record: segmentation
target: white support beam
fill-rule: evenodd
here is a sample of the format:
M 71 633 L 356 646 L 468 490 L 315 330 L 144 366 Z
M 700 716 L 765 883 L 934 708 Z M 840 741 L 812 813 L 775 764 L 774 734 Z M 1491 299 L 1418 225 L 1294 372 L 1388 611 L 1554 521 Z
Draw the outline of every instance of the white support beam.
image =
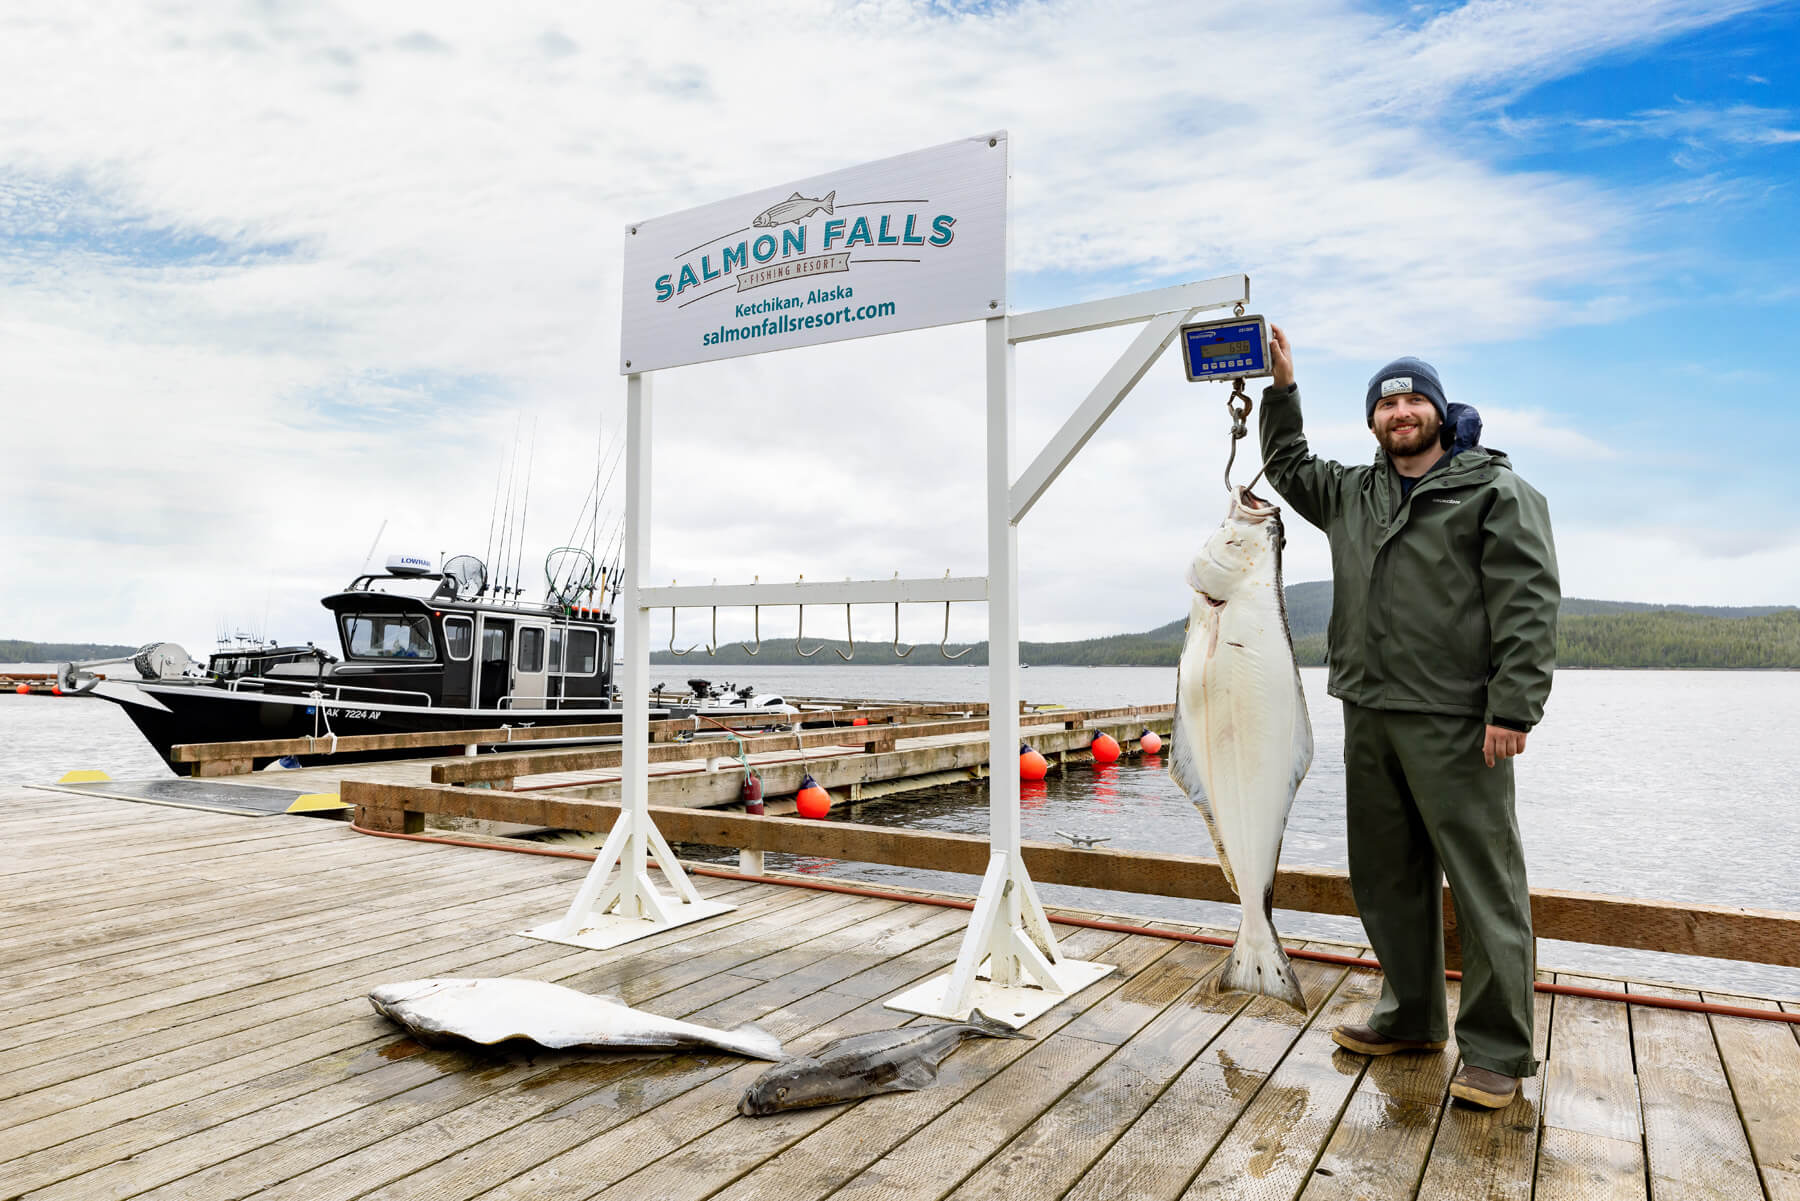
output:
M 650 560 L 651 522 L 651 413 L 649 376 L 632 374 L 627 381 L 626 473 L 627 512 L 619 631 L 622 643 L 621 813 L 565 915 L 525 932 L 524 936 L 593 949 L 604 949 L 735 909 L 734 905 L 702 898 L 648 814 L 648 747 L 649 617 L 638 596 L 643 571 Z M 653 856 L 674 896 L 665 895 L 649 877 L 648 862 Z
M 1178 310 L 1154 317 L 1087 396 L 1082 404 L 1057 432 L 1010 490 L 1010 519 L 1015 525 L 1022 519 L 1177 335 L 1182 324 L 1191 318 L 1193 310 Z
M 761 605 L 985 602 L 989 596 L 988 579 L 979 576 L 877 580 L 803 581 L 794 583 L 675 586 L 638 589 L 637 604 L 644 609 L 679 607 L 747 607 Z
M 1014 343 L 1089 331 L 1148 319 L 1168 312 L 1219 308 L 1249 302 L 1249 277 L 1241 273 L 1183 285 L 1010 316 L 1009 340 Z
M 1067 959 L 1061 952 L 1022 859 L 1020 843 L 1020 782 L 1015 763 L 1020 737 L 1019 696 L 1018 528 L 1011 514 L 1010 484 L 1015 420 L 1014 351 L 1007 317 L 986 321 L 988 605 L 989 627 L 989 757 L 990 864 L 953 968 L 886 1001 L 888 1008 L 961 1020 L 977 1007 L 988 1017 L 1019 1027 L 1115 969 L 1110 965 Z

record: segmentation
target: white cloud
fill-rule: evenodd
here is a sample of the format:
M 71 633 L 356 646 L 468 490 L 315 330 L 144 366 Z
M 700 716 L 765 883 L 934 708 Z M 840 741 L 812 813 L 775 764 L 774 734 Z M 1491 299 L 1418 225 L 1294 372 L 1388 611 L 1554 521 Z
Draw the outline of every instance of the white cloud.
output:
M 1577 322 L 1610 319 L 1589 293 L 1629 267 L 1638 200 L 1570 177 L 1500 171 L 1442 138 L 1438 114 L 1729 14 L 1719 6 L 1473 4 L 1414 29 L 1326 0 L 1224 10 L 1157 4 L 1031 3 L 978 14 L 898 2 L 840 5 L 790 0 L 753 6 L 274 6 L 164 14 L 130 7 L 87 23 L 50 4 L 0 17 L 0 399 L 14 441 L 0 559 L 16 566 L 0 598 L 7 637 L 208 640 L 220 615 L 269 612 L 275 631 L 323 635 L 317 594 L 348 579 L 384 518 L 387 549 L 482 550 L 497 469 L 521 411 L 540 428 L 525 574 L 562 535 L 591 478 L 596 420 L 619 421 L 617 261 L 625 222 L 988 128 L 1009 128 L 1015 148 L 1014 269 L 1021 284 L 1072 301 L 1085 273 L 1125 289 L 1248 269 L 1260 299 L 1322 352 L 1364 357 L 1370 305 L 1427 346 L 1512 337 L 1557 313 Z M 658 379 L 654 578 L 780 578 L 981 570 L 980 335 L 956 328 L 683 370 Z M 1022 532 L 1028 637 L 1149 627 L 1180 613 L 1179 562 L 1218 515 L 1219 399 L 1162 363 L 1035 511 Z M 1020 350 L 1021 466 L 1131 335 L 1111 332 Z M 1526 411 L 1488 414 L 1495 439 L 1591 453 L 1543 418 Z M 1289 578 L 1323 574 L 1301 538 Z M 1367 430 L 1346 427 L 1344 452 L 1367 457 Z M 957 617 L 959 637 L 982 631 L 975 609 Z

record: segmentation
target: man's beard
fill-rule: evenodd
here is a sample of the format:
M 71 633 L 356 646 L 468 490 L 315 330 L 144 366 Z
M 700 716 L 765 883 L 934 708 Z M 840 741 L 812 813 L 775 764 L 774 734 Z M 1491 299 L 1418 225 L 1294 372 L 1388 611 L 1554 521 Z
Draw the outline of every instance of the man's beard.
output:
M 1442 422 L 1434 410 L 1429 415 L 1419 418 L 1417 426 L 1396 434 L 1391 424 L 1377 427 L 1376 435 L 1381 448 L 1392 456 L 1410 456 L 1438 446 Z

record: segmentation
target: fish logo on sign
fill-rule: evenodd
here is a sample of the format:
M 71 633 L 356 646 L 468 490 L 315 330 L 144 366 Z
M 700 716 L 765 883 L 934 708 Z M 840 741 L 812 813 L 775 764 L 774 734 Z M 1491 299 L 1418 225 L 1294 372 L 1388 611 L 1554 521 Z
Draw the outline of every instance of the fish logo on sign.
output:
M 805 198 L 798 190 L 787 200 L 777 203 L 755 217 L 751 225 L 757 228 L 767 228 L 790 222 L 799 222 L 821 210 L 829 215 L 834 213 L 835 193 L 835 188 L 820 199 Z
M 834 215 L 839 206 L 835 188 L 814 199 L 797 192 L 754 215 L 749 226 L 711 239 L 677 257 L 678 267 L 654 280 L 655 301 L 683 304 L 725 291 L 743 292 L 773 284 L 850 271 L 858 260 L 852 257 L 857 247 L 904 257 L 878 258 L 872 261 L 915 263 L 921 260 L 911 256 L 950 246 L 955 237 L 956 215 L 917 211 L 929 201 L 901 200 L 850 201 L 849 206 L 877 209 L 867 215 L 839 218 Z M 849 297 L 848 285 L 815 297 L 833 302 Z M 796 307 L 806 302 L 788 299 L 776 307 Z M 828 219 L 821 224 L 808 221 L 822 212 Z M 691 298 L 683 295 L 694 289 L 702 290 Z M 753 237 L 737 237 L 758 230 Z M 740 310 L 739 317 L 754 315 Z

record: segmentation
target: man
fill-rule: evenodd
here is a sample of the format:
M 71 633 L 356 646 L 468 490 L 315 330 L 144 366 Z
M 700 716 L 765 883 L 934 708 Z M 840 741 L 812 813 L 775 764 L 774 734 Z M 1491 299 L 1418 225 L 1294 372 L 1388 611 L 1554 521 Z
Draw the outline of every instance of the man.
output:
M 1369 381 L 1364 414 L 1381 449 L 1370 466 L 1347 466 L 1312 456 L 1305 441 L 1290 344 L 1279 326 L 1272 329 L 1273 384 L 1262 395 L 1260 438 L 1269 481 L 1295 511 L 1329 535 L 1333 562 L 1334 604 L 1328 632 L 1329 692 L 1344 704 L 1348 846 L 1352 888 L 1365 929 L 1385 972 L 1382 995 L 1365 1024 L 1339 1026 L 1332 1035 L 1339 1046 L 1368 1055 L 1441 1050 L 1449 1034 L 1443 972 L 1441 878 L 1450 881 L 1465 962 L 1455 1033 L 1463 1063 L 1450 1088 L 1453 1096 L 1491 1109 L 1505 1106 L 1536 1067 L 1532 1039 L 1534 960 L 1528 889 L 1514 805 L 1512 758 L 1523 752 L 1550 690 L 1560 592 L 1547 505 L 1499 452 L 1478 445 L 1479 419 L 1468 406 L 1449 406 L 1436 371 L 1419 359 L 1397 359 Z

